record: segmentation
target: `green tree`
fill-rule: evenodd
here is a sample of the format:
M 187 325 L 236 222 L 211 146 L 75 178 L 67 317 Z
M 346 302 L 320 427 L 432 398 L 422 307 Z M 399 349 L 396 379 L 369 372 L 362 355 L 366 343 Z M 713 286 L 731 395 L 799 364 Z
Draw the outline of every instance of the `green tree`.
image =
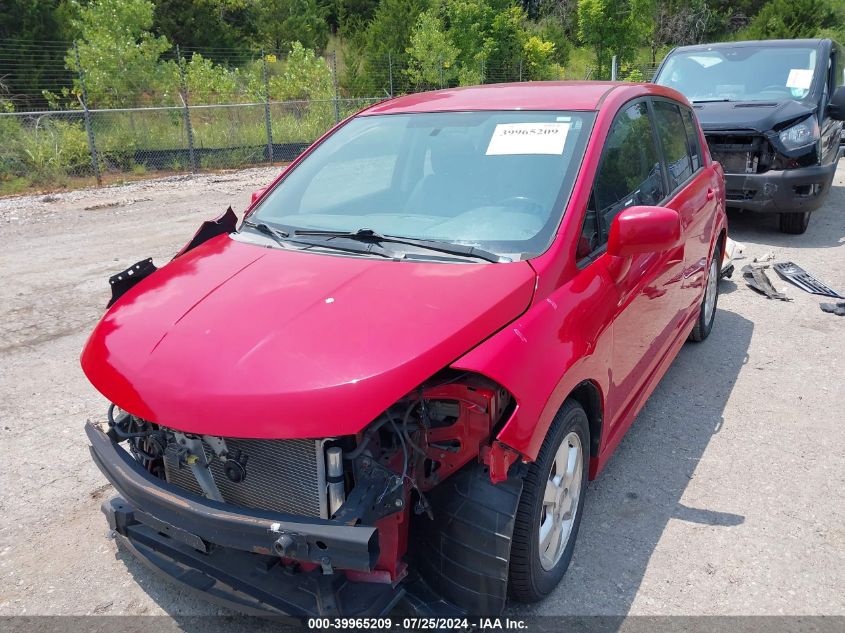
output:
M 356 30 L 362 30 L 366 28 L 366 24 L 372 19 L 379 3 L 378 0 L 334 0 L 336 6 L 337 20 L 337 24 L 339 28 L 352 28 Z
M 845 4 L 840 0 L 835 3 L 831 0 L 772 0 L 765 5 L 741 34 L 742 39 L 790 39 L 815 37 L 820 30 L 842 28 L 845 23 Z
M 329 99 L 334 93 L 333 81 L 331 71 L 323 58 L 316 55 L 313 50 L 303 47 L 301 43 L 294 42 L 289 53 L 283 61 L 274 68 L 269 80 L 270 96 L 272 100 L 322 100 Z
M 364 34 L 364 53 L 366 70 L 371 89 L 374 93 L 381 94 L 387 90 L 390 82 L 390 70 L 388 65 L 391 61 L 393 77 L 395 78 L 407 72 L 408 60 L 404 53 L 411 43 L 411 34 L 420 14 L 428 8 L 428 0 L 381 0 Z
M 90 104 L 101 107 L 134 105 L 140 94 L 158 85 L 165 68 L 159 62 L 162 53 L 170 49 L 170 44 L 165 36 L 156 37 L 150 32 L 153 22 L 154 5 L 148 0 L 94 0 L 79 10 L 74 26 L 80 35 L 78 47 Z M 76 70 L 75 54 L 72 48 L 65 56 L 66 68 Z M 74 91 L 78 94 L 80 87 L 76 79 Z
M 415 28 L 411 36 L 411 44 L 407 51 L 410 58 L 407 74 L 412 83 L 416 86 L 439 86 L 450 85 L 456 77 L 456 60 L 459 51 L 451 42 L 446 32 L 442 21 L 435 10 L 429 10 L 422 13 L 419 17 Z
M 528 20 L 525 10 L 504 0 L 442 0 L 418 20 L 412 39 L 415 45 L 407 50 L 412 56 L 411 77 L 417 80 L 426 75 L 428 80 L 416 82 L 425 84 L 470 85 L 486 81 L 507 81 L 521 79 L 543 79 L 560 76 L 560 66 L 554 62 L 557 49 L 555 43 L 543 37 L 542 30 Z
M 496 46 L 491 30 L 496 11 L 486 0 L 452 0 L 443 4 L 443 9 L 449 24 L 449 35 L 459 52 L 458 59 L 460 67 L 460 84 L 469 85 L 483 82 L 483 66 L 489 66 L 489 60 Z
M 654 0 L 578 0 L 578 11 L 579 34 L 582 41 L 594 51 L 596 67 L 595 79 L 607 79 L 610 75 L 611 56 L 616 55 L 620 64 L 629 62 L 634 58 L 637 46 L 644 44 L 648 41 L 653 27 L 652 17 Z
M 218 62 L 237 62 L 239 52 L 250 48 L 255 38 L 257 12 L 255 3 L 250 0 L 153 0 L 155 6 L 153 28 L 154 33 L 165 37 L 184 48 L 200 48 L 210 58 Z
M 329 29 L 322 11 L 315 0 L 263 0 L 259 6 L 257 40 L 262 46 L 275 51 L 287 50 L 295 42 L 299 42 L 306 48 L 323 51 L 326 47 Z
M 523 55 L 524 61 L 523 68 L 524 78 L 532 80 L 542 80 L 559 79 L 562 73 L 561 67 L 553 62 L 555 48 L 555 44 L 544 40 L 536 35 L 531 35 L 523 45 Z
M 10 102 L 20 109 L 44 107 L 47 103 L 41 91 L 45 89 L 56 91 L 62 86 L 69 84 L 74 74 L 65 71 L 63 62 L 64 50 L 55 45 L 42 45 L 41 42 L 72 37 L 68 14 L 69 9 L 66 3 L 59 0 L 3 0 L 0 4 L 0 80 L 4 86 Z
M 571 42 L 572 38 L 562 23 L 553 17 L 549 16 L 540 20 L 536 25 L 536 32 L 543 41 L 554 43 L 554 50 L 551 58 L 553 62 L 564 67 L 568 62 L 572 46 Z

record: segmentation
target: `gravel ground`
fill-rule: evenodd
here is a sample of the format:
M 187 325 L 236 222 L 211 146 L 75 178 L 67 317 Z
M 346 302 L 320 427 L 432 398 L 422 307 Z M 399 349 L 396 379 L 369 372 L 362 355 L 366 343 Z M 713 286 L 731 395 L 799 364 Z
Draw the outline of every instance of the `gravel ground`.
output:
M 772 277 L 795 301 L 788 303 L 770 301 L 745 287 L 738 273 L 724 282 L 714 332 L 705 343 L 686 345 L 601 476 L 591 485 L 574 561 L 564 581 L 549 599 L 537 605 L 510 607 L 511 614 L 777 615 L 845 614 L 845 392 L 844 385 L 845 319 L 820 311 L 820 300 Z M 85 380 L 78 363 L 79 352 L 108 299 L 107 276 L 148 255 L 163 264 L 190 236 L 201 221 L 219 214 L 230 203 L 238 213 L 245 208 L 251 191 L 271 180 L 276 170 L 263 168 L 234 173 L 178 177 L 94 190 L 0 200 L 0 270 L 0 364 L 0 614 L 167 614 L 178 621 L 184 615 L 221 613 L 216 607 L 177 591 L 133 561 L 109 540 L 99 506 L 112 492 L 89 458 L 82 426 L 86 419 L 102 419 L 107 403 Z M 845 160 L 831 195 L 802 237 L 778 234 L 775 219 L 731 215 L 731 237 L 745 243 L 748 259 L 768 253 L 798 263 L 834 288 L 845 290 Z

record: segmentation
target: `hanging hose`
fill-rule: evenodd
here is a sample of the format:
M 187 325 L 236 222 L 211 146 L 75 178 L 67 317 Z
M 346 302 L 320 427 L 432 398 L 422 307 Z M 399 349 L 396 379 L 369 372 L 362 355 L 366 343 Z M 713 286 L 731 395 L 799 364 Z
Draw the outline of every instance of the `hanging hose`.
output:
M 120 427 L 114 417 L 115 404 L 111 404 L 108 409 L 107 415 L 110 428 L 122 439 L 126 439 L 144 437 L 151 435 L 154 431 L 152 429 L 145 431 L 135 432 L 127 431 Z M 132 418 L 133 417 L 128 414 L 124 414 L 129 418 L 131 424 Z

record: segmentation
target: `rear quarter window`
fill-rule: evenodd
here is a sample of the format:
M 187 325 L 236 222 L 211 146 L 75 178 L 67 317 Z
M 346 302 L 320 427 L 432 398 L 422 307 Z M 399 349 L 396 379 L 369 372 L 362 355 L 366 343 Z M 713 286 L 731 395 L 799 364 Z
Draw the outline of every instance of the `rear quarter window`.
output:
M 687 137 L 693 171 L 695 172 L 703 166 L 703 155 L 697 123 L 692 111 L 682 106 L 681 110 Z
M 692 176 L 693 170 L 686 129 L 679 105 L 666 101 L 659 100 L 654 102 L 655 122 L 666 162 L 670 192 L 678 188 Z

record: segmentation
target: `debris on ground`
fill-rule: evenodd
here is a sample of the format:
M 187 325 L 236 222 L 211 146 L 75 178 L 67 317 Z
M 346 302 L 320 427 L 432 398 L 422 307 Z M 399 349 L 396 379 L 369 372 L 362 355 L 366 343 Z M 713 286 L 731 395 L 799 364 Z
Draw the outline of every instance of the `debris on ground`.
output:
M 764 254 L 753 259 L 753 263 L 763 263 L 771 261 L 775 259 L 775 256 L 773 252 L 768 252 Z
M 839 316 L 845 316 L 845 302 L 838 302 L 834 303 L 821 303 L 820 307 L 823 312 L 835 314 Z
M 814 294 L 836 298 L 845 299 L 845 297 L 835 291 L 808 273 L 802 268 L 792 262 L 784 262 L 782 263 L 773 264 L 773 268 L 780 277 L 807 292 Z
M 745 244 L 737 242 L 727 237 L 725 245 L 725 254 L 723 258 L 720 276 L 726 278 L 730 278 L 734 270 L 734 260 L 745 259 Z
M 790 301 L 793 300 L 783 293 L 778 291 L 774 288 L 764 270 L 770 267 L 768 264 L 750 264 L 743 267 L 742 271 L 744 279 L 749 287 L 771 299 L 777 299 L 783 301 Z

